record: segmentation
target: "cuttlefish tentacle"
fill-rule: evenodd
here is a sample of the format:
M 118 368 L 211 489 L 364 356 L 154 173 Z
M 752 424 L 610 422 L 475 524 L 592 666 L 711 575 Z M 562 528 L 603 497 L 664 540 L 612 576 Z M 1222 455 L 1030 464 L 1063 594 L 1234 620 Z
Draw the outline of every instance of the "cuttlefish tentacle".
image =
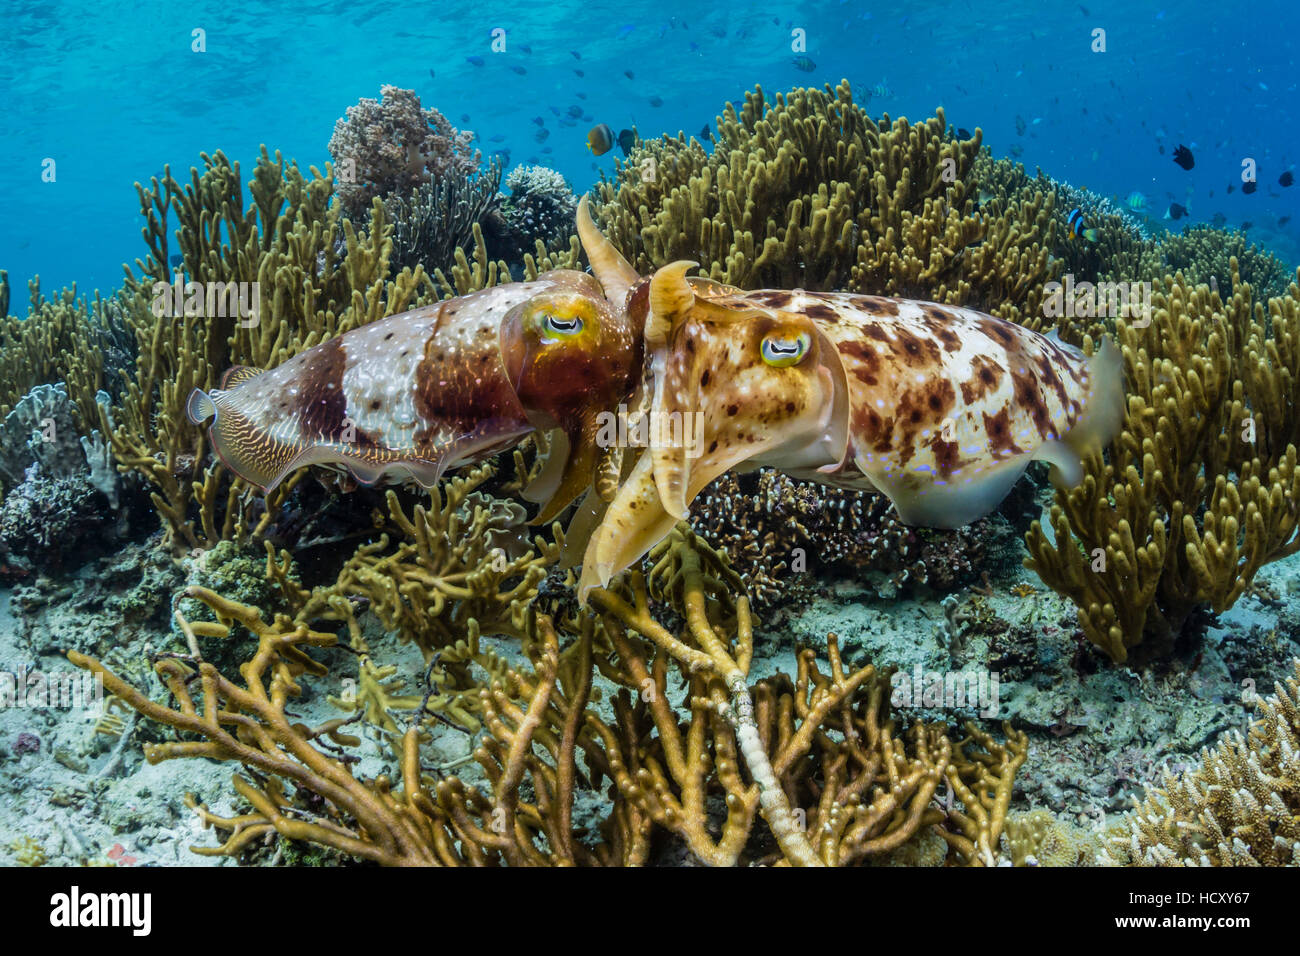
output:
M 800 478 L 885 493 L 906 523 L 950 528 L 962 526 L 994 509 L 1031 460 L 1048 461 L 1056 484 L 1069 487 L 1082 479 L 1082 457 L 1113 439 L 1122 421 L 1124 397 L 1121 355 L 1109 339 L 1090 357 L 1070 345 L 974 310 L 917 301 L 854 295 L 772 290 L 745 292 L 686 279 L 676 263 L 653 277 L 651 303 L 672 303 L 652 311 L 645 328 L 659 330 L 648 363 L 655 368 L 653 409 L 659 414 L 690 413 L 700 417 L 700 455 L 644 453 L 587 546 L 579 597 L 637 560 L 664 535 L 706 483 L 730 467 L 768 465 Z

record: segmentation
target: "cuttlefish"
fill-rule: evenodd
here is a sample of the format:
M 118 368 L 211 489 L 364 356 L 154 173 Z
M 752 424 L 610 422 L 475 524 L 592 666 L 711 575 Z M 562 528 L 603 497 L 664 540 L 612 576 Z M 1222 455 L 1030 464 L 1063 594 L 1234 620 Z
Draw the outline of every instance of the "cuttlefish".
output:
M 706 484 L 730 468 L 770 466 L 802 479 L 885 494 L 906 524 L 944 528 L 960 527 L 994 510 L 1032 460 L 1047 461 L 1055 484 L 1070 487 L 1082 479 L 1082 457 L 1113 439 L 1122 421 L 1124 400 L 1121 353 L 1107 338 L 1091 357 L 1069 344 L 974 310 L 935 303 L 865 295 L 774 290 L 745 291 L 685 275 L 695 263 L 677 262 L 659 269 L 650 282 L 645 333 L 650 416 L 661 421 L 651 434 L 699 434 L 699 443 L 662 442 L 643 451 L 586 544 L 579 597 L 635 562 L 668 533 Z
M 515 444 L 535 429 L 551 432 L 550 452 L 543 469 L 524 491 L 526 499 L 544 503 L 534 522 L 549 521 L 589 486 L 604 450 L 597 446 L 598 414 L 615 407 L 633 392 L 642 370 L 642 315 L 633 323 L 626 307 L 629 284 L 639 279 L 593 226 L 584 200 L 581 212 L 588 256 L 603 282 L 583 272 L 556 269 L 530 281 L 502 285 L 385 318 L 329 340 L 266 371 L 238 366 L 227 371 L 219 389 L 192 392 L 186 412 L 195 425 L 210 420 L 209 434 L 216 453 L 231 470 L 267 493 L 293 471 L 311 464 L 331 469 L 364 484 L 413 482 L 429 489 L 451 468 L 484 459 Z

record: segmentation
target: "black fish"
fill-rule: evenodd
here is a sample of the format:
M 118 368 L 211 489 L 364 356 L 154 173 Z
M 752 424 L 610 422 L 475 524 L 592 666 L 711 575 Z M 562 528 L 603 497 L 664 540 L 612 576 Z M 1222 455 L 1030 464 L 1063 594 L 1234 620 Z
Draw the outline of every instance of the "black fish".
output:
M 531 47 L 527 45 L 521 45 L 517 48 L 521 50 L 525 53 L 531 55 Z
M 584 71 L 580 69 L 574 69 L 575 74 L 580 77 L 585 77 Z
M 576 59 L 581 60 L 581 54 L 577 51 L 570 51 L 572 56 Z
M 540 143 L 545 141 L 550 136 L 549 130 L 542 128 L 537 130 L 534 136 L 535 141 Z
M 1290 187 L 1294 181 L 1294 175 L 1289 169 L 1280 175 L 1278 182 L 1283 187 Z
M 183 261 L 183 256 L 179 253 L 169 255 L 168 263 L 172 267 L 177 267 L 181 265 Z
M 1230 194 L 1235 191 L 1235 185 L 1230 183 L 1226 188 L 1226 193 Z
M 1173 161 L 1178 165 L 1185 170 L 1189 170 L 1193 168 L 1195 163 L 1192 152 L 1184 145 L 1180 144 L 1177 148 L 1173 157 Z
M 1241 227 L 1242 231 L 1246 231 L 1252 228 L 1254 222 L 1248 221 L 1244 221 Z
M 462 113 L 460 119 L 463 124 L 468 124 L 470 121 L 470 115 L 467 113 Z
M 1166 152 L 1165 147 L 1161 144 L 1158 148 L 1158 150 L 1159 154 L 1164 155 Z
M 633 71 L 629 70 L 625 70 L 624 75 L 630 80 L 634 80 L 635 78 Z
M 1253 194 L 1257 189 L 1257 183 L 1253 180 L 1242 184 L 1242 192 L 1246 194 Z
M 538 116 L 532 119 L 532 121 L 539 126 L 544 126 L 545 121 L 542 117 Z
M 1290 215 L 1280 217 L 1277 221 L 1279 227 L 1283 227 L 1287 225 L 1291 219 Z
M 1166 213 L 1166 218 L 1176 221 L 1186 216 L 1188 213 L 1187 208 L 1173 201 L 1169 206 Z
M 713 138 L 709 124 L 705 124 L 702 128 L 700 134 L 700 141 L 705 142 Z
M 567 112 L 569 116 L 576 118 L 581 118 L 584 112 L 583 108 L 579 105 L 575 104 L 568 107 Z
M 514 65 L 510 67 L 512 71 L 520 75 L 525 75 L 527 72 L 525 68 L 517 65 Z
M 436 79 L 436 75 L 434 70 L 430 68 L 428 72 L 431 78 L 432 79 Z
M 470 56 L 465 58 L 468 62 L 476 67 L 482 67 L 485 61 L 479 56 Z
M 628 156 L 636 141 L 636 135 L 631 129 L 624 129 L 619 132 L 617 141 L 625 156 Z
M 587 100 L 587 95 L 582 92 L 578 92 L 574 94 L 580 99 L 583 100 Z
M 963 140 L 967 140 L 971 138 L 971 133 L 967 129 L 963 128 L 957 128 L 957 137 Z
M 658 95 L 650 97 L 649 102 L 649 106 L 656 108 L 663 106 L 663 101 Z

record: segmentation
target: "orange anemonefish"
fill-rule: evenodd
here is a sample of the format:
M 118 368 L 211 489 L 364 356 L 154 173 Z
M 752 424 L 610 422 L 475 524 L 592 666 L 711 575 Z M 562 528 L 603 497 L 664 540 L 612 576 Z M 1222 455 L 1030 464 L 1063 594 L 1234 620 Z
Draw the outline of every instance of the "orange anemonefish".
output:
M 1086 227 L 1084 216 L 1080 208 L 1076 207 L 1069 214 L 1067 220 L 1067 226 L 1069 234 L 1073 239 L 1081 237 L 1092 242 L 1096 242 L 1099 234 L 1097 229 L 1092 227 Z

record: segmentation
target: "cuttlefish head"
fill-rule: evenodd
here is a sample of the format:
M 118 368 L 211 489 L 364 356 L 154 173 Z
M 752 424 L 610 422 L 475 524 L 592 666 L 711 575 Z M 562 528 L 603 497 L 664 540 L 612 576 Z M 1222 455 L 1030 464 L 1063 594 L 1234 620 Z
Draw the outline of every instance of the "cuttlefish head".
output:
M 807 316 L 758 307 L 731 308 L 698 295 L 684 273 L 695 264 L 678 261 L 657 271 L 651 283 L 645 335 L 653 379 L 646 448 L 587 546 L 579 597 L 630 565 L 668 534 L 675 522 L 685 517 L 690 503 L 708 483 L 732 467 L 765 464 L 792 469 L 835 468 L 845 456 L 848 434 L 849 400 L 844 370 L 834 347 Z
M 627 291 L 640 278 L 591 222 L 585 196 L 578 211 L 579 232 L 597 275 L 568 271 L 548 274 L 558 284 L 510 310 L 501 326 L 501 352 L 509 380 L 531 424 L 552 434 L 547 460 L 539 474 L 523 492 L 526 499 L 545 503 L 532 524 L 548 522 L 589 486 L 603 450 L 596 444 L 601 414 L 612 414 L 633 390 L 642 370 L 642 331 L 639 322 L 628 316 Z

